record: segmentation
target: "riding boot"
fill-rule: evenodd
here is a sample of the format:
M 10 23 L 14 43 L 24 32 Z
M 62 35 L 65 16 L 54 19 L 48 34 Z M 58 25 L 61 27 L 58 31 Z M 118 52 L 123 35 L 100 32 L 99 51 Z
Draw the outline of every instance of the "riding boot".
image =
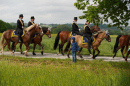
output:
M 91 49 L 90 51 L 91 47 L 91 39 L 88 39 L 88 50 L 90 53 L 91 55 Z
M 18 42 L 22 42 L 21 34 L 18 34 Z

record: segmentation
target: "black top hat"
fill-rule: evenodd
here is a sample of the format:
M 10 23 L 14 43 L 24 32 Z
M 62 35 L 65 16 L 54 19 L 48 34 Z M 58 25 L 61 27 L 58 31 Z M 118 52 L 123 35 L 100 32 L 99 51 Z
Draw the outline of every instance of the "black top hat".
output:
M 35 19 L 34 16 L 31 16 L 31 19 Z
M 74 20 L 77 20 L 77 17 L 74 17 Z
M 24 14 L 21 14 L 20 13 L 19 18 L 24 16 L 22 15 Z

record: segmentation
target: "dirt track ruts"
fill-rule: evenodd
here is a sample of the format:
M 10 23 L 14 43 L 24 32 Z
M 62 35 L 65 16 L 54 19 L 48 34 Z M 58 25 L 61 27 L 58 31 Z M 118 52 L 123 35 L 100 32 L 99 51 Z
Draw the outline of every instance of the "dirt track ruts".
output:
M 32 53 L 30 52 L 28 52 L 28 56 L 26 56 L 19 53 L 21 52 L 16 52 L 15 51 L 14 56 L 24 57 L 29 58 L 53 58 L 60 59 L 64 59 L 68 58 L 67 55 L 64 55 L 64 56 L 60 54 L 59 55 L 51 53 L 44 53 L 42 56 L 41 53 L 36 53 L 36 55 L 32 55 Z M 125 62 L 125 60 L 121 57 L 116 57 L 113 59 L 112 57 L 104 56 L 100 56 L 96 57 L 96 60 L 100 60 L 101 59 L 105 61 L 119 62 Z M 93 60 L 90 56 L 86 55 L 82 55 L 84 60 Z M 6 51 L 2 54 L 0 52 L 0 55 L 6 55 L 10 55 L 10 52 L 6 52 Z M 128 62 L 130 62 L 130 58 L 128 58 Z M 80 59 L 78 56 L 77 54 L 77 58 Z M 70 57 L 71 58 L 72 58 L 71 54 Z

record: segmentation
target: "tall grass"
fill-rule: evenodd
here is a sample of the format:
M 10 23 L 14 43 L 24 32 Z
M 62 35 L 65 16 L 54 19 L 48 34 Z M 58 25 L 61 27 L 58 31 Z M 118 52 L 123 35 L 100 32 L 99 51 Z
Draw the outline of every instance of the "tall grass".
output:
M 129 86 L 130 82 L 130 72 L 129 74 L 130 68 L 130 64 L 122 62 L 118 63 L 119 62 L 106 62 L 99 60 L 100 61 L 95 60 L 91 61 L 83 61 L 78 60 L 76 64 L 72 63 L 70 59 L 41 59 L 23 58 L 17 57 L 19 58 L 13 57 L 8 57 L 2 56 L 4 57 L 0 57 L 0 86 Z

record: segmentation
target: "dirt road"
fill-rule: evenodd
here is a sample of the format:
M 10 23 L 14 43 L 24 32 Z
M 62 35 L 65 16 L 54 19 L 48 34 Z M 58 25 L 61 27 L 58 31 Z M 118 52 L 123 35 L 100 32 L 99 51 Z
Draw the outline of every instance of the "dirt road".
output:
M 67 55 L 62 56 L 61 54 L 57 55 L 57 54 L 48 53 L 44 53 L 44 55 L 39 54 L 41 53 L 35 53 L 38 54 L 34 56 L 34 54 L 33 56 L 31 52 L 28 52 L 28 56 L 21 55 L 20 52 L 15 52 L 14 56 L 17 56 L 29 58 L 53 58 L 60 59 L 64 59 L 68 58 Z M 112 57 L 104 56 L 99 56 L 95 58 L 97 59 L 95 60 L 100 60 L 101 59 L 105 61 L 109 61 L 118 62 L 125 62 L 125 60 L 121 57 L 116 57 L 113 59 Z M 86 55 L 83 55 L 83 59 L 86 60 L 93 60 L 90 56 Z M 5 52 L 2 54 L 0 52 L 0 55 L 6 55 L 10 55 L 10 52 Z M 128 58 L 128 62 L 130 62 L 130 58 Z M 80 59 L 78 56 L 76 57 L 79 59 Z M 71 58 L 72 58 L 71 54 L 70 57 Z

